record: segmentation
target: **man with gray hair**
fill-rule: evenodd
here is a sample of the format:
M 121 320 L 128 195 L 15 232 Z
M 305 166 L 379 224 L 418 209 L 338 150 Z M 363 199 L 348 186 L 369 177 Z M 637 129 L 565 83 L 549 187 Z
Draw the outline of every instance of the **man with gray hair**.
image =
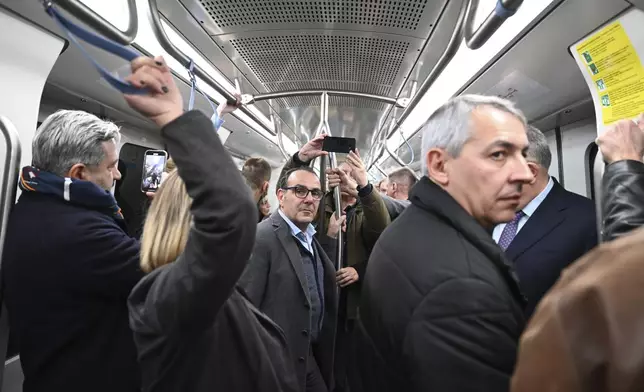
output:
M 410 189 L 414 186 L 417 181 L 416 175 L 414 173 L 411 169 L 404 167 L 391 172 L 388 176 L 387 196 L 397 200 L 408 200 Z
M 514 264 L 520 283 L 521 289 L 529 301 L 525 310 L 526 319 L 530 318 L 540 300 L 558 279 L 563 269 L 596 246 L 598 242 L 596 224 L 596 217 L 594 204 L 590 199 L 565 190 L 557 181 L 548 174 L 552 156 L 545 134 L 530 125 L 527 131 L 529 146 L 527 160 L 532 176 L 532 181 L 523 187 L 519 208 L 513 220 L 499 225 L 493 230 L 493 238 L 505 251 L 507 256 Z
M 126 300 L 131 290 L 143 275 L 139 267 L 139 242 L 126 234 L 123 216 L 110 190 L 115 180 L 119 179 L 117 146 L 120 138 L 118 126 L 86 112 L 63 110 L 50 115 L 38 129 L 33 140 L 33 165 L 22 169 L 19 185 L 22 193 L 10 216 L 3 256 L 3 286 L 12 335 L 18 340 L 20 359 L 25 379 L 23 388 L 25 392 L 52 391 L 140 391 L 140 380 L 133 337 L 130 329 Z
M 452 99 L 433 113 L 424 127 L 421 159 L 425 176 L 415 185 L 410 194 L 411 205 L 381 235 L 371 254 L 361 296 L 356 354 L 362 390 L 372 392 L 384 391 L 431 392 L 507 391 L 515 362 L 518 341 L 524 326 L 523 309 L 525 302 L 511 266 L 490 234 L 496 224 L 512 220 L 519 205 L 522 186 L 530 182 L 532 177 L 525 158 L 528 146 L 525 117 L 511 102 L 495 97 L 467 95 Z

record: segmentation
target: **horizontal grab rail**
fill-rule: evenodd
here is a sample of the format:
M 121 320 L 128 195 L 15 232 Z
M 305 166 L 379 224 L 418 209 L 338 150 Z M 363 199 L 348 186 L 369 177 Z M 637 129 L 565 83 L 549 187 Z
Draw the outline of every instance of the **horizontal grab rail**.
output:
M 522 4 L 524 0 L 498 0 L 497 5 L 475 32 L 472 32 L 475 14 L 478 7 L 478 0 L 464 0 L 452 35 L 444 52 L 409 102 L 394 126 L 388 131 L 386 141 L 399 129 L 427 92 L 457 53 L 463 40 L 470 49 L 475 50 L 484 45 L 489 39 L 507 19 L 515 14 Z M 383 155 L 384 149 L 372 162 L 376 162 Z
M 174 58 L 181 63 L 181 65 L 187 68 L 192 60 L 179 49 L 170 41 L 163 28 L 159 15 L 157 0 L 148 0 L 152 28 L 157 39 L 164 50 Z M 194 74 L 201 79 L 226 99 L 232 101 L 237 98 L 223 86 L 202 69 L 202 68 L 195 64 L 193 70 Z M 272 135 L 277 136 L 276 132 L 265 124 L 257 115 L 246 107 L 243 106 L 238 109 L 249 117 L 261 127 Z
M 407 106 L 409 99 L 407 98 L 397 98 L 382 96 L 366 93 L 349 91 L 335 90 L 294 90 L 290 91 L 284 91 L 265 93 L 255 95 L 247 94 L 242 94 L 242 104 L 251 104 L 259 101 L 284 98 L 298 96 L 321 96 L 325 93 L 329 96 L 338 96 L 358 98 L 363 98 L 382 102 L 403 108 Z
M 129 17 L 128 27 L 126 31 L 122 31 L 116 27 L 78 0 L 43 0 L 44 5 L 55 4 L 69 13 L 104 36 L 123 45 L 129 45 L 135 40 L 138 30 L 138 21 L 137 10 L 135 0 L 127 0 L 128 3 Z

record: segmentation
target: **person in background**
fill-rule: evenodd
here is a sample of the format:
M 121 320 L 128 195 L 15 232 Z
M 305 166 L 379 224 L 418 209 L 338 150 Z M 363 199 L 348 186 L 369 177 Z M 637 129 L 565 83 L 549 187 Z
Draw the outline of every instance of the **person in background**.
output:
M 382 194 L 387 194 L 388 180 L 387 178 L 383 178 L 376 186 L 377 190 Z
M 254 158 L 249 158 L 244 164 L 241 172 L 252 192 L 259 214 L 259 221 L 261 221 L 264 216 L 261 212 L 261 208 L 260 201 L 267 195 L 271 176 L 271 165 L 263 158 L 256 157 Z
M 512 220 L 520 201 L 522 187 L 533 179 L 525 158 L 528 147 L 526 118 L 511 102 L 497 97 L 465 95 L 451 99 L 432 114 L 422 131 L 422 163 L 425 176 L 414 186 L 410 196 L 411 204 L 381 235 L 372 252 L 359 306 L 356 360 L 362 391 L 448 392 L 485 391 L 506 392 L 514 366 L 518 341 L 524 326 L 523 308 L 525 301 L 511 265 L 489 234 L 495 225 Z
M 609 127 L 596 141 L 607 164 L 602 183 L 602 210 L 604 243 L 578 260 L 564 272 L 556 284 L 541 301 L 521 340 L 518 359 L 512 382 L 512 392 L 564 391 L 569 392 L 640 392 L 644 376 L 644 343 L 641 326 L 644 322 L 641 306 L 644 300 L 644 231 L 641 227 L 644 221 L 644 125 L 642 115 L 638 126 L 632 120 L 623 120 Z
M 270 215 L 271 206 L 266 196 L 264 196 L 260 201 L 260 221 L 265 219 L 269 217 Z
M 546 137 L 536 128 L 529 126 L 527 132 L 529 147 L 527 158 L 528 165 L 533 175 L 532 182 L 523 186 L 519 210 L 511 222 L 497 225 L 493 232 L 493 238 L 505 251 L 506 256 L 513 262 L 518 275 L 521 288 L 529 301 L 525 310 L 526 319 L 530 318 L 540 300 L 558 279 L 563 269 L 597 245 L 596 214 L 594 204 L 590 199 L 565 190 L 548 172 L 552 156 Z
M 397 200 L 408 200 L 409 196 L 409 190 L 416 184 L 417 180 L 416 175 L 408 168 L 404 167 L 390 173 L 388 177 L 387 186 L 387 196 Z
M 126 300 L 131 290 L 144 274 L 139 267 L 139 241 L 127 235 L 124 218 L 110 190 L 121 175 L 117 168 L 119 159 L 117 149 L 120 137 L 119 128 L 114 124 L 82 111 L 61 110 L 49 116 L 38 129 L 32 143 L 33 165 L 22 168 L 19 183 L 22 192 L 10 215 L 4 247 L 2 273 L 5 301 L 9 315 L 12 334 L 17 338 L 24 377 L 23 390 L 27 392 L 50 391 L 140 391 L 140 376 L 132 334 L 129 326 Z
M 142 374 L 142 389 L 146 391 L 230 391 L 295 392 L 299 391 L 286 344 L 279 327 L 256 309 L 235 286 L 244 269 L 254 241 L 256 228 L 256 205 L 234 163 L 213 130 L 213 122 L 200 111 L 183 112 L 182 98 L 169 69 L 161 57 L 154 59 L 141 57 L 132 62 L 132 74 L 128 79 L 134 86 L 152 89 L 147 95 L 125 95 L 126 100 L 131 107 L 152 120 L 161 128 L 161 134 L 176 162 L 177 169 L 170 173 L 154 197 L 145 223 L 141 248 L 141 268 L 149 274 L 133 289 L 129 299 L 130 323 L 138 350 Z M 218 112 L 223 114 L 234 109 L 224 103 Z M 215 128 L 222 123 L 215 118 Z
M 629 233 L 644 224 L 644 164 L 641 159 L 644 154 L 644 113 L 639 118 L 637 124 L 629 120 L 620 121 L 597 138 L 597 143 L 607 165 L 604 172 L 602 183 L 602 212 L 603 218 L 601 234 L 604 241 L 609 241 Z
M 333 362 L 337 315 L 337 299 L 336 272 L 333 261 L 328 255 L 317 237 L 313 222 L 324 194 L 320 188 L 320 181 L 312 168 L 304 166 L 290 169 L 279 178 L 277 185 L 278 209 L 267 219 L 259 223 L 255 245 L 247 267 L 239 283 L 253 303 L 282 328 L 294 357 L 294 364 L 301 391 L 314 392 L 328 392 L 333 386 Z M 331 220 L 328 234 L 336 235 L 343 220 Z M 333 239 L 327 239 L 329 255 L 334 255 Z

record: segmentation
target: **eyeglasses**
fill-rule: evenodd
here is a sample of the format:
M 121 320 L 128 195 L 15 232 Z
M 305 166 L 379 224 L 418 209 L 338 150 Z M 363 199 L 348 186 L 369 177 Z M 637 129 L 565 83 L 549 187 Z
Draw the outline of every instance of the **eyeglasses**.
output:
M 321 200 L 324 194 L 321 189 L 309 189 L 305 187 L 300 185 L 295 186 L 282 188 L 284 190 L 292 190 L 299 199 L 305 199 L 308 195 L 310 193 L 313 199 L 317 201 L 317 200 Z

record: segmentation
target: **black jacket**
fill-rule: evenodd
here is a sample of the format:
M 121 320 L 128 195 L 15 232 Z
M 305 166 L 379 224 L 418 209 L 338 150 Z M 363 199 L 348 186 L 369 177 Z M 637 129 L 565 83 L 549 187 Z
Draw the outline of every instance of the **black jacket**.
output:
M 141 364 L 144 391 L 240 391 L 293 392 L 298 390 L 284 336 L 279 327 L 253 307 L 240 291 L 233 289 L 246 264 L 254 243 L 257 213 L 249 191 L 234 163 L 220 142 L 209 119 L 199 112 L 193 111 L 185 114 L 165 127 L 162 133 L 193 202 L 191 209 L 193 220 L 185 250 L 176 261 L 153 271 L 134 288 L 129 298 L 130 324 L 133 330 Z
M 66 202 L 62 198 L 33 192 L 23 192 L 12 211 L 7 230 L 2 267 L 2 275 L 12 337 L 17 338 L 24 377 L 23 391 L 27 392 L 44 391 L 97 392 L 138 391 L 140 384 L 135 345 L 128 323 L 127 296 L 143 275 L 139 267 L 139 242 L 127 235 L 124 229 L 110 216 L 102 212 Z
M 371 255 L 362 294 L 357 332 L 357 347 L 356 360 L 363 391 L 374 392 L 427 392 L 507 391 L 514 366 L 519 337 L 524 326 L 523 311 L 525 300 L 521 294 L 514 274 L 500 249 L 488 233 L 446 192 L 424 176 L 411 192 L 411 204 L 382 234 Z
M 632 160 L 623 160 L 608 165 L 605 170 L 602 181 L 602 214 L 603 218 L 602 231 L 602 237 L 604 241 L 612 240 L 644 225 L 644 163 Z

